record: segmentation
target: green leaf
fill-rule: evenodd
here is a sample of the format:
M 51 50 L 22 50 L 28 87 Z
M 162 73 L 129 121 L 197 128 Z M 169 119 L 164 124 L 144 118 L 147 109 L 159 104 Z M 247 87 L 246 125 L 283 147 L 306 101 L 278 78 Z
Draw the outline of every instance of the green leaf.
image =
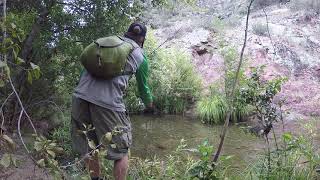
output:
M 18 57 L 16 59 L 16 64 L 19 65 L 26 63 L 25 62 L 22 58 Z
M 8 168 L 9 167 L 11 163 L 11 159 L 10 154 L 6 153 L 4 154 L 3 155 L 3 156 L 0 161 L 0 164 L 6 168 Z
M 0 88 L 5 86 L 5 82 L 1 79 L 0 80 Z
M 34 148 L 36 151 L 40 151 L 43 147 L 43 143 L 41 142 L 35 142 L 34 144 Z
M 293 140 L 292 139 L 292 134 L 290 133 L 284 133 L 283 135 L 283 139 L 288 142 L 289 141 Z
M 31 62 L 30 64 L 32 69 L 35 70 L 35 69 L 39 69 L 40 71 L 40 67 L 37 65 Z
M 4 61 L 0 61 L 0 68 L 6 67 L 7 65 Z
M 113 133 L 109 132 L 107 133 L 101 138 L 101 142 L 103 145 L 107 145 L 110 144 L 110 143 L 112 139 L 112 134 Z
M 13 155 L 11 155 L 11 162 L 16 168 L 17 166 L 17 158 Z
M 112 138 L 112 134 L 113 133 L 109 132 L 105 134 L 106 139 L 110 142 L 111 142 Z
M 33 78 L 32 80 L 32 75 L 31 71 L 27 71 L 27 80 L 31 85 L 32 83 Z
M 39 79 L 41 75 L 41 71 L 39 66 L 33 63 L 30 63 L 32 70 L 31 69 L 32 74 L 32 78 L 37 79 Z
M 96 149 L 96 146 L 93 140 L 89 140 L 88 143 L 89 147 L 92 149 Z
M 10 68 L 7 66 L 5 66 L 5 72 L 8 77 L 10 76 Z
M 45 160 L 43 159 L 41 159 L 37 161 L 37 165 L 39 165 L 41 167 L 45 167 Z
M 116 148 L 116 144 L 111 144 L 111 146 L 110 144 L 111 148 L 115 149 Z
M 14 59 L 17 59 L 18 55 L 15 49 L 12 49 Z
M 11 27 L 12 29 L 16 29 L 16 25 L 13 23 L 11 23 Z
M 55 152 L 54 152 L 51 150 L 47 150 L 47 153 L 53 158 L 57 157 L 56 156 Z
M 52 149 L 55 153 L 62 154 L 63 154 L 64 150 L 63 148 L 59 147 L 55 147 Z
M 16 146 L 16 145 L 12 139 L 8 136 L 6 135 L 2 135 L 1 138 L 2 139 L 6 141 L 9 146 L 11 150 L 15 150 Z

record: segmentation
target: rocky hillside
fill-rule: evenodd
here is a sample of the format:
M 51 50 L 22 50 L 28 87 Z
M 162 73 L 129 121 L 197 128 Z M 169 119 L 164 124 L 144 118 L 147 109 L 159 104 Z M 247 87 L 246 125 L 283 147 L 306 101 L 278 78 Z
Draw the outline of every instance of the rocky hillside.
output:
M 320 116 L 320 76 L 320 14 L 313 10 L 300 8 L 298 10 L 293 2 L 282 4 L 270 5 L 263 8 L 256 4 L 253 8 L 250 20 L 248 43 L 245 54 L 247 58 L 244 66 L 247 70 L 251 67 L 266 65 L 264 79 L 272 79 L 278 76 L 287 77 L 288 81 L 284 85 L 282 91 L 277 99 L 285 100 L 284 107 L 291 115 L 286 116 L 288 120 L 301 118 L 306 119 Z M 223 39 L 228 45 L 240 50 L 244 37 L 245 17 L 246 3 L 233 0 L 228 5 L 227 1 L 221 2 L 214 5 L 215 1 L 203 1 L 195 7 L 183 8 L 177 8 L 172 11 L 154 10 L 145 18 L 149 18 L 149 23 L 155 28 L 155 34 L 159 39 L 160 42 L 174 36 L 172 40 L 165 44 L 166 47 L 176 47 L 181 48 L 188 52 L 192 55 L 194 64 L 204 80 L 204 86 L 207 87 L 214 82 L 220 82 L 224 74 L 224 61 L 219 48 L 219 43 Z M 159 16 L 164 18 L 159 19 Z

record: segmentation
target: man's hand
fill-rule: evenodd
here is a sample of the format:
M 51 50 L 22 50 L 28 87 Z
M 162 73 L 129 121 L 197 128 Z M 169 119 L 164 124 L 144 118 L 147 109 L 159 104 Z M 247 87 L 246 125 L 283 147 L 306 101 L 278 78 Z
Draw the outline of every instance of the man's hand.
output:
M 160 112 L 155 106 L 153 103 L 149 103 L 146 107 L 145 111 L 144 109 L 144 114 L 155 115 L 159 115 L 160 113 Z

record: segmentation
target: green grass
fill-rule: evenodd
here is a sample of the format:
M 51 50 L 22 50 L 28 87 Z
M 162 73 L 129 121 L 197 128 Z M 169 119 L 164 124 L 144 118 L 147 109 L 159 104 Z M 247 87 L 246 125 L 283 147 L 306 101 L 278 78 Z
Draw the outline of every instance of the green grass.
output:
M 221 124 L 225 121 L 228 109 L 228 101 L 226 97 L 225 93 L 219 91 L 217 86 L 216 88 L 215 84 L 214 84 L 210 86 L 210 95 L 206 97 L 203 97 L 197 102 L 196 107 L 196 113 L 203 123 L 214 124 Z M 249 113 L 251 111 L 249 106 L 245 104 L 240 102 L 239 93 L 236 93 L 236 99 L 234 107 L 235 106 L 234 110 L 231 116 L 231 121 L 236 122 L 243 121 L 243 120 Z
M 197 104 L 196 110 L 198 115 L 203 123 L 216 124 L 220 124 L 225 121 L 228 106 L 227 105 L 226 99 L 222 96 L 217 94 L 218 95 L 214 95 L 208 98 L 204 98 L 200 100 Z
M 67 155 L 71 155 L 72 154 L 71 139 L 71 127 L 70 112 L 66 112 L 63 117 L 60 121 L 60 125 L 59 127 L 54 129 L 51 135 L 51 137 L 53 140 L 58 142 L 62 147 Z
M 191 57 L 186 53 L 176 49 L 171 48 L 167 49 L 160 48 L 155 53 L 154 51 L 158 46 L 157 42 L 151 31 L 147 36 L 147 40 L 145 44 L 145 49 L 149 62 L 149 72 L 150 70 L 149 84 L 154 97 L 154 102 L 161 112 L 175 114 L 183 113 L 192 102 L 199 97 L 201 89 L 201 81 L 199 75 L 195 71 L 195 69 L 191 61 Z M 135 79 L 132 79 L 125 97 L 126 104 L 130 112 L 135 112 L 141 110 L 141 102 L 137 96 L 138 94 Z

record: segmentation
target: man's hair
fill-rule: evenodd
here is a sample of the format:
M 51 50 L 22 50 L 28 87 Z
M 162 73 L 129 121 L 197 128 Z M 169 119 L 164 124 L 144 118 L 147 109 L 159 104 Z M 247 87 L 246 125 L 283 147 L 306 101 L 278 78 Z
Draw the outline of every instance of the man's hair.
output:
M 128 30 L 125 34 L 125 37 L 129 38 L 133 40 L 138 43 L 142 43 L 142 47 L 143 46 L 143 42 L 139 42 L 139 41 L 141 37 L 145 37 L 147 32 L 147 27 L 143 24 L 139 22 L 135 22 L 133 23 L 129 26 Z

